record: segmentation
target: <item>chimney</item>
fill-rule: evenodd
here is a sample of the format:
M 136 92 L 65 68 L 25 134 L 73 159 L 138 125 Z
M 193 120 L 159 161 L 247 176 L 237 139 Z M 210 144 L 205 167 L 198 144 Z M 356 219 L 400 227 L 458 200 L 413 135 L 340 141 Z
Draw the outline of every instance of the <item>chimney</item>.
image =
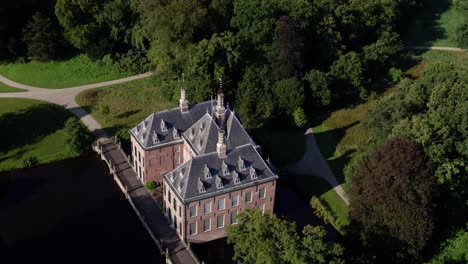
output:
M 219 158 L 225 158 L 226 156 L 226 146 L 224 140 L 224 130 L 222 130 L 220 129 L 218 133 L 217 154 L 218 153 Z
M 215 114 L 218 120 L 219 124 L 224 124 L 225 116 L 224 97 L 224 93 L 222 87 L 222 81 L 223 80 L 219 79 L 220 83 L 220 87 L 217 94 L 217 102 Z
M 184 87 L 181 88 L 179 104 L 181 112 L 187 112 L 188 110 L 188 101 L 186 99 L 186 88 Z

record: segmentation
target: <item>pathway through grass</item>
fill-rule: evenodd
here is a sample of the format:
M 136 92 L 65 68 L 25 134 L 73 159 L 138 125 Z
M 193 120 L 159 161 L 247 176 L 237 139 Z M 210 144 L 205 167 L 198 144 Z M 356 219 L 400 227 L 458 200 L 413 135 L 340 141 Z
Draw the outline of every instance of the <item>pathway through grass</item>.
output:
M 63 128 L 66 120 L 73 115 L 62 107 L 36 100 L 11 98 L 7 99 L 0 99 L 0 170 L 8 170 L 22 167 L 25 159 L 31 157 L 36 157 L 39 163 L 46 163 L 61 160 L 72 156 L 65 151 L 64 142 L 65 133 Z
M 0 74 L 7 78 L 20 83 L 43 88 L 64 88 L 88 84 L 116 79 L 128 76 L 130 74 L 121 73 L 113 66 L 100 65 L 96 62 L 92 62 L 86 55 L 79 55 L 66 61 L 53 61 L 44 63 L 32 61 L 27 63 L 11 63 L 0 65 Z

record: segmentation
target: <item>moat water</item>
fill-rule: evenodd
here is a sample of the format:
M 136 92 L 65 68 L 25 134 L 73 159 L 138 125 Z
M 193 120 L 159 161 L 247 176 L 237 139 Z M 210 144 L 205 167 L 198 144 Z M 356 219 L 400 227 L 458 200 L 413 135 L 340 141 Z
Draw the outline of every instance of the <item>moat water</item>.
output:
M 138 218 L 113 180 L 103 162 L 95 155 L 91 155 L 39 166 L 32 169 L 0 172 L 0 263 L 29 263 L 33 261 L 39 263 L 92 263 L 100 261 L 107 263 L 137 263 L 142 260 L 148 263 L 164 263 L 164 258 L 159 252 Z M 315 217 L 310 208 L 295 192 L 283 184 L 278 184 L 275 202 L 275 213 L 296 222 L 300 229 L 307 224 L 319 225 L 323 223 Z M 224 239 L 192 246 L 197 256 L 206 263 L 232 263 L 233 249 Z M 328 226 L 329 238 L 333 240 L 336 232 Z
M 0 172 L 0 211 L 0 263 L 93 263 L 97 262 L 112 263 L 164 263 L 164 259 L 159 253 L 155 245 L 131 207 L 110 176 L 103 164 L 96 155 L 92 155 L 40 166 L 27 170 L 15 170 L 7 172 Z

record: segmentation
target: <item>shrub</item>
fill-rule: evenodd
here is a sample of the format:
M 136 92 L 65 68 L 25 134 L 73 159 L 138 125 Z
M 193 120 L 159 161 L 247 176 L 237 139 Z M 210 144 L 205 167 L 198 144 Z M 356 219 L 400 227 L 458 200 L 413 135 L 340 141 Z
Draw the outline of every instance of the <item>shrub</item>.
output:
M 403 74 L 402 70 L 398 69 L 391 67 L 393 68 L 390 68 L 388 73 L 392 81 L 392 82 L 397 83 L 403 78 Z
M 65 124 L 65 145 L 69 153 L 76 155 L 80 155 L 88 153 L 91 149 L 92 137 L 88 129 L 76 118 L 72 117 L 67 120 Z
M 304 110 L 300 107 L 293 112 L 293 116 L 294 122 L 297 127 L 302 127 L 306 125 L 308 121 L 307 117 L 304 112 Z
M 109 107 L 106 105 L 99 105 L 98 108 L 98 113 L 102 115 L 108 115 L 110 111 L 109 112 Z
M 313 208 L 314 212 L 315 215 L 320 218 L 326 223 L 334 222 L 333 221 L 333 217 L 332 215 L 325 204 L 323 204 L 321 200 L 315 196 L 314 195 L 311 199 L 310 203 L 312 208 Z
M 145 184 L 146 189 L 151 190 L 152 190 L 156 189 L 157 185 L 158 184 L 154 181 L 150 181 Z
M 39 163 L 38 159 L 36 158 L 38 157 L 31 156 L 33 157 L 29 157 L 23 160 L 23 168 L 31 168 Z

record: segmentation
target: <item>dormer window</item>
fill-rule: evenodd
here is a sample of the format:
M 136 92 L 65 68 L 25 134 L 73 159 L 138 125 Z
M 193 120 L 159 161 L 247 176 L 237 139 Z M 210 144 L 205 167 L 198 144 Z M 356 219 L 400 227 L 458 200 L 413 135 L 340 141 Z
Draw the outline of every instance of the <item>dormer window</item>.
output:
M 167 130 L 167 127 L 165 122 L 162 118 L 161 120 L 161 124 L 160 122 L 161 131 L 164 132 L 168 131 Z
M 208 168 L 206 164 L 205 163 L 204 172 L 205 179 L 211 179 L 212 177 L 211 172 L 210 174 L 210 169 Z
M 178 184 L 178 187 L 177 188 L 180 193 L 182 189 L 182 184 L 181 180 Z
M 184 168 L 180 168 L 179 173 L 180 178 L 183 178 L 185 169 Z
M 173 130 L 173 137 L 174 139 L 178 139 L 180 137 L 179 133 L 175 127 Z
M 252 180 L 258 179 L 257 178 L 257 174 L 255 168 L 252 166 L 250 169 L 250 176 Z
M 200 132 L 204 132 L 203 131 L 205 128 L 205 124 L 203 121 L 200 125 Z
M 194 136 L 194 131 L 195 133 L 194 128 L 191 128 L 189 132 L 189 136 L 192 140 Z
M 199 143 L 198 144 L 198 148 L 200 151 L 203 145 L 203 139 L 200 139 Z
M 229 170 L 227 165 L 223 160 L 222 164 L 222 168 L 223 176 L 227 176 L 229 174 Z
M 234 184 L 239 184 L 241 182 L 239 177 L 238 173 L 234 171 L 233 174 L 232 179 L 233 177 Z
M 223 188 L 223 184 L 221 178 L 217 175 L 216 174 L 215 181 L 216 187 L 219 189 Z
M 153 144 L 156 144 L 160 142 L 159 139 L 159 138 L 156 132 L 154 131 L 153 130 L 152 138 Z
M 204 193 L 206 190 L 203 183 L 199 177 L 198 182 L 198 187 L 199 193 Z
M 171 182 L 174 182 L 176 175 L 173 173 L 171 173 L 170 176 Z
M 143 124 L 143 130 L 146 130 L 147 128 L 147 121 L 144 121 Z
M 245 170 L 245 163 L 243 159 L 239 156 L 238 165 L 239 171 L 241 171 Z

